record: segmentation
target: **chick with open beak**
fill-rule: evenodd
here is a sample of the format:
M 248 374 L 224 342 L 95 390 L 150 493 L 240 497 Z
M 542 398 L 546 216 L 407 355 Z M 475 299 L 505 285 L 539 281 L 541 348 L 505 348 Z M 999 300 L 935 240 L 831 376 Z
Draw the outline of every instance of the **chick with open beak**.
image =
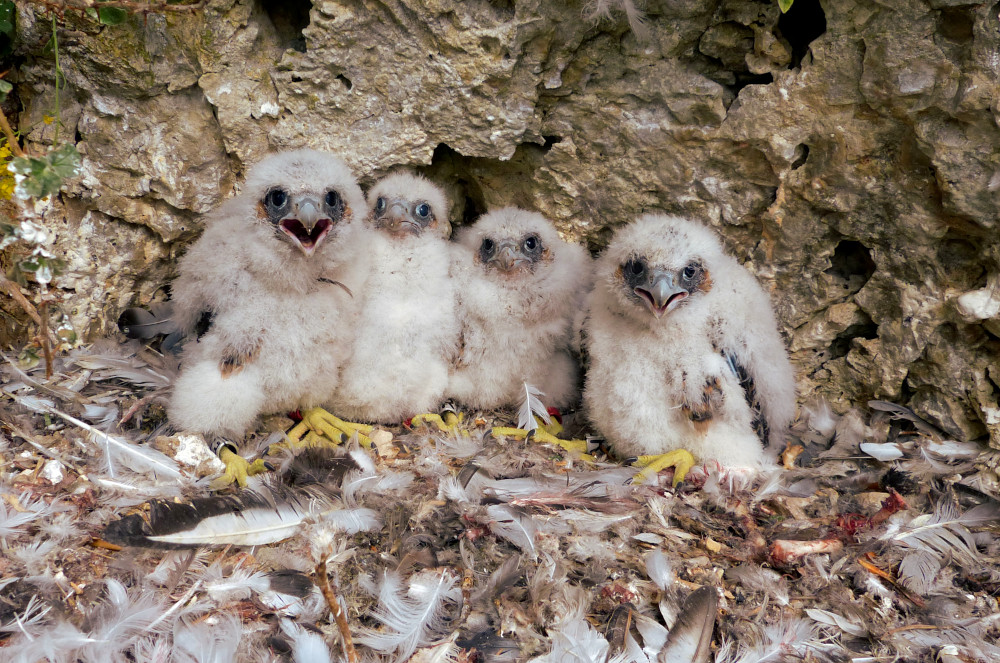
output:
M 343 217 L 345 204 L 340 194 L 334 188 L 327 191 L 320 197 L 310 192 L 289 192 L 286 187 L 277 186 L 268 190 L 263 199 L 262 204 L 269 220 L 281 234 L 308 257 L 312 256 L 318 247 L 324 242 L 334 225 L 334 220 L 339 220 Z

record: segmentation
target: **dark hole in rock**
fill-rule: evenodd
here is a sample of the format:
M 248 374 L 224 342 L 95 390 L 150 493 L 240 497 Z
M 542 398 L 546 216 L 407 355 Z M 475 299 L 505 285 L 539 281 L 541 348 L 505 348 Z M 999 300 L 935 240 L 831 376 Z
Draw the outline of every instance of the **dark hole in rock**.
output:
M 851 281 L 860 277 L 862 283 L 867 281 L 876 271 L 876 266 L 867 247 L 857 241 L 844 239 L 839 242 L 831 259 L 831 267 L 827 269 L 826 273 L 841 277 L 846 280 Z
M 791 169 L 794 170 L 799 168 L 805 164 L 809 155 L 809 147 L 805 144 L 798 144 L 795 149 L 795 157 L 791 163 Z
M 850 326 L 840 333 L 836 337 L 831 343 L 829 349 L 829 358 L 834 359 L 846 356 L 851 348 L 851 341 L 856 338 L 873 339 L 877 338 L 878 327 L 869 317 L 862 312 L 865 321 Z
M 291 49 L 301 52 L 306 52 L 306 41 L 302 31 L 310 24 L 310 13 L 312 6 L 311 0 L 261 0 L 262 7 L 274 26 L 280 42 L 287 49 Z
M 544 142 L 543 146 L 543 150 L 547 152 L 551 149 L 553 145 L 560 143 L 564 139 L 560 136 L 553 136 L 543 136 Z
M 766 85 L 773 82 L 773 75 L 769 73 L 761 74 L 744 73 L 736 72 L 735 77 L 735 83 L 730 88 L 734 95 L 738 96 L 740 91 L 748 85 Z
M 352 90 L 353 85 L 352 81 L 343 74 L 338 74 L 335 78 L 341 82 L 348 91 Z
M 938 33 L 946 39 L 957 42 L 963 42 L 973 39 L 974 18 L 967 9 L 959 7 L 949 7 L 941 10 L 938 22 Z
M 827 26 L 824 12 L 818 0 L 796 0 L 788 12 L 781 15 L 778 21 L 778 29 L 792 47 L 792 56 L 790 67 L 794 68 L 800 66 L 811 42 L 823 34 Z
M 489 5 L 493 7 L 497 11 L 497 15 L 501 18 L 509 20 L 514 18 L 516 9 L 514 0 L 489 0 Z
M 980 288 L 986 285 L 986 269 L 980 257 L 980 251 L 972 242 L 965 239 L 953 237 L 947 237 L 937 246 L 937 256 L 938 262 L 950 279 L 957 285 L 964 288 Z
M 453 204 L 452 222 L 458 221 L 458 225 L 468 225 L 487 212 L 487 207 L 482 189 L 475 177 L 470 174 L 471 166 L 476 162 L 474 158 L 464 156 L 446 144 L 442 142 L 435 148 L 430 166 L 419 169 L 421 173 L 436 182 L 452 184 L 448 192 Z

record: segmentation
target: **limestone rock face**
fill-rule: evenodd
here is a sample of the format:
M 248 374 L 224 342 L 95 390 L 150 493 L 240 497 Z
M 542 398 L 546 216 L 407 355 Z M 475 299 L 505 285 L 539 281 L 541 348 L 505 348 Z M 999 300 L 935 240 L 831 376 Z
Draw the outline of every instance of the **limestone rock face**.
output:
M 60 94 L 61 140 L 75 140 L 84 159 L 84 174 L 54 206 L 56 247 L 71 258 L 72 271 L 61 280 L 76 328 L 92 338 L 108 332 L 122 307 L 161 296 L 177 255 L 199 232 L 199 215 L 232 193 L 247 166 L 273 149 L 310 146 L 340 152 L 367 182 L 399 164 L 417 168 L 446 186 L 454 204 L 453 224 L 461 225 L 491 207 L 516 203 L 554 218 L 561 231 L 599 251 L 616 227 L 654 209 L 690 215 L 717 227 L 732 250 L 770 289 L 799 373 L 802 400 L 820 394 L 841 410 L 875 397 L 908 405 L 952 436 L 1000 441 L 1000 25 L 997 5 L 934 0 L 797 0 L 786 16 L 769 0 L 649 0 L 644 25 L 634 32 L 620 11 L 599 22 L 586 19 L 584 2 L 539 0 L 326 0 L 285 3 L 215 0 L 200 12 L 131 17 L 124 25 L 103 27 L 68 13 L 60 28 L 60 64 L 66 79 Z M 19 47 L 26 60 L 14 78 L 23 109 L 18 120 L 34 149 L 52 144 L 55 67 L 47 41 L 52 25 L 28 6 L 18 13 Z

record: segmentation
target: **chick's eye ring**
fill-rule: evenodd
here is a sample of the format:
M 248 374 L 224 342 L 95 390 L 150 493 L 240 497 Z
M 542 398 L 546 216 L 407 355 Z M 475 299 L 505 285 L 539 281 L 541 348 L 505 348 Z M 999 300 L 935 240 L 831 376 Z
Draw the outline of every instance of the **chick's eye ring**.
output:
M 325 200 L 326 205 L 332 207 L 336 206 L 340 199 L 340 195 L 336 191 L 332 190 L 326 193 Z
M 525 239 L 524 244 L 525 249 L 529 251 L 534 251 L 538 246 L 539 242 L 537 238 L 533 236 L 529 236 L 529 237 Z
M 629 260 L 625 265 L 625 270 L 636 276 L 641 275 L 645 271 L 645 267 L 642 262 L 634 260 Z
M 415 208 L 415 212 L 418 217 L 422 218 L 426 218 L 430 216 L 431 211 L 430 206 L 426 203 L 422 203 Z
M 698 268 L 694 265 L 689 265 L 684 268 L 683 272 L 683 276 L 686 280 L 690 280 L 694 278 L 698 272 Z
M 376 202 L 375 209 L 380 212 L 384 210 L 386 206 L 385 198 L 379 197 Z
M 281 189 L 275 189 L 266 193 L 265 203 L 271 207 L 279 209 L 283 207 L 287 203 L 288 199 L 287 193 Z
M 492 253 L 495 247 L 493 240 L 487 238 L 482 241 L 481 247 L 481 251 L 482 251 L 488 254 Z

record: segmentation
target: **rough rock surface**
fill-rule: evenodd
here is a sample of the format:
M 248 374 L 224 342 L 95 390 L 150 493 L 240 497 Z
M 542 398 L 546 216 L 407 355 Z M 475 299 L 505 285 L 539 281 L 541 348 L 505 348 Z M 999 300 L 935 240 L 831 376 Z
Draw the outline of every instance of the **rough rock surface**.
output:
M 198 232 L 198 216 L 232 192 L 245 167 L 270 149 L 305 145 L 339 151 L 368 181 L 395 165 L 417 166 L 449 187 L 458 224 L 497 204 L 520 204 L 555 218 L 561 231 L 600 249 L 614 228 L 645 211 L 663 210 L 694 215 L 720 229 L 734 252 L 771 288 L 800 376 L 802 399 L 821 394 L 841 409 L 874 397 L 911 405 L 921 415 L 960 439 L 984 437 L 1000 448 L 1000 330 L 998 208 L 1000 185 L 1000 4 L 949 0 L 798 0 L 784 17 L 773 2 L 748 0 L 649 0 L 641 38 L 618 11 L 599 23 L 586 19 L 584 3 L 529 0 L 326 0 L 273 3 L 215 0 L 199 13 L 138 16 L 108 28 L 68 14 L 60 24 L 61 112 L 64 138 L 75 134 L 86 172 L 57 206 L 58 247 L 69 255 L 74 271 L 59 284 L 70 291 L 74 323 L 89 339 L 109 331 L 123 305 L 148 302 L 171 276 L 172 260 Z M 46 45 L 52 24 L 28 5 L 19 5 L 19 44 L 25 60 L 14 78 L 24 109 L 18 122 L 36 147 L 51 142 L 53 126 L 40 121 L 53 108 L 54 62 Z

